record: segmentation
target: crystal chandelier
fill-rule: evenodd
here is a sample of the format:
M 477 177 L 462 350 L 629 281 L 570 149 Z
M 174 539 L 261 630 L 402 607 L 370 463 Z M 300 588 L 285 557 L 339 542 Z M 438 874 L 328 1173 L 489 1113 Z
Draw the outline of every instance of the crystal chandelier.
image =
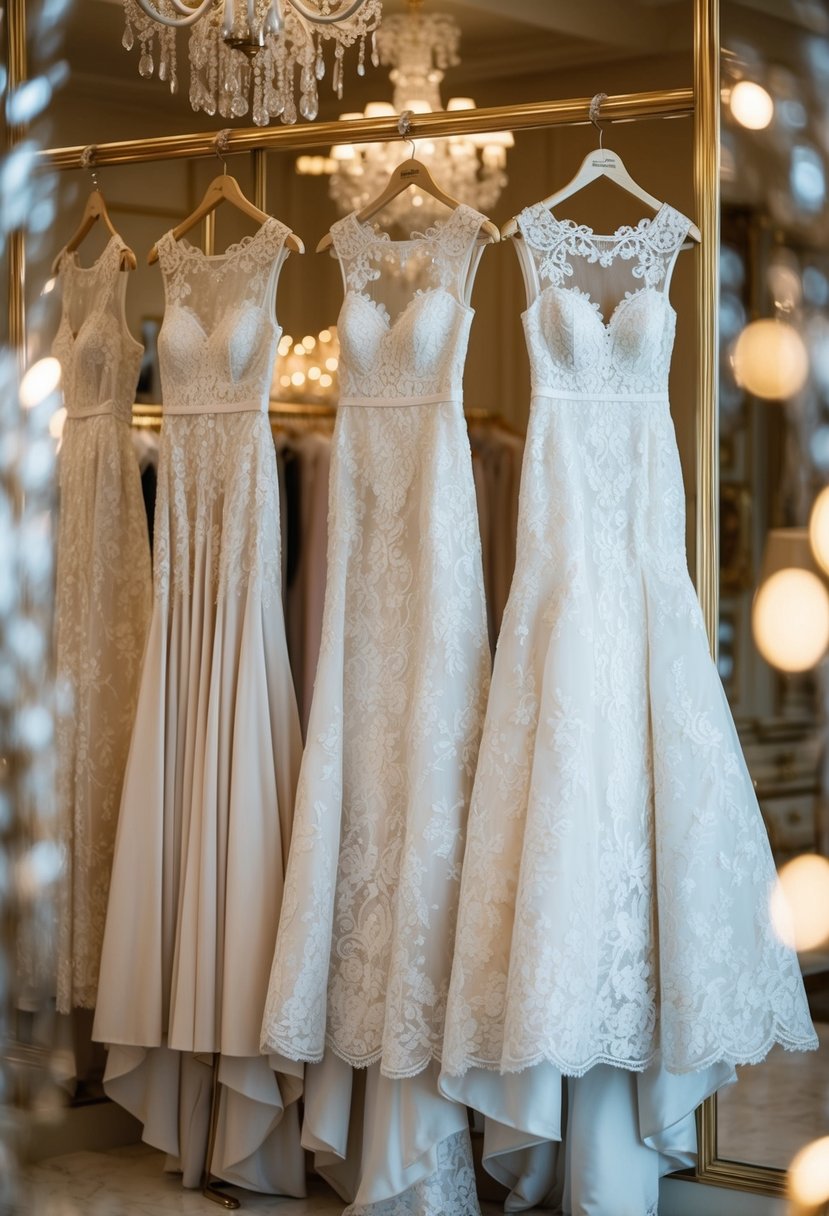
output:
M 459 64 L 460 29 L 449 15 L 421 13 L 421 0 L 410 0 L 407 14 L 387 17 L 375 36 L 380 62 L 391 67 L 390 78 L 394 86 L 393 103 L 370 102 L 363 113 L 341 114 L 343 120 L 396 115 L 408 110 L 416 114 L 443 110 L 439 87 L 447 67 Z M 446 192 L 485 212 L 493 207 L 507 182 L 505 169 L 507 150 L 515 142 L 510 131 L 475 135 L 456 135 L 439 141 L 418 140 L 415 152 Z M 333 147 L 329 158 L 300 156 L 296 168 L 302 174 L 330 173 L 329 193 L 343 214 L 360 208 L 381 192 L 391 171 L 402 160 L 403 150 L 398 140 L 358 145 L 340 144 Z M 386 223 L 404 222 L 414 206 L 425 224 L 433 221 L 443 208 L 429 195 L 415 188 L 395 198 L 383 212 Z M 458 97 L 449 100 L 447 110 L 475 108 L 473 99 Z
M 379 29 L 383 0 L 124 0 L 126 23 L 122 43 L 130 51 L 137 37 L 140 46 L 139 73 L 148 78 L 156 71 L 154 52 L 158 57 L 157 75 L 175 93 L 178 87 L 176 61 L 176 29 L 190 27 L 188 50 L 190 63 L 190 101 L 194 110 L 236 119 L 250 113 L 255 124 L 263 126 L 278 117 L 285 123 L 295 123 L 298 113 L 309 122 L 316 118 L 319 109 L 318 84 L 327 72 L 323 48 L 328 41 L 334 42 L 333 89 L 341 100 L 343 91 L 343 60 L 346 49 L 359 42 L 358 75 L 365 72 L 366 37 Z M 372 62 L 379 64 L 377 47 L 372 45 Z

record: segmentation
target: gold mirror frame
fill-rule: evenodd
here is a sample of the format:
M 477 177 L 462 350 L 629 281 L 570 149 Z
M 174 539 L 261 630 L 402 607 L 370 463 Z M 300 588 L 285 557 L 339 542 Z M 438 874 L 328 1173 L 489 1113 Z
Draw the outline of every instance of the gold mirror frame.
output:
M 717 657 L 719 606 L 719 428 L 718 389 L 720 206 L 720 23 L 719 0 L 694 0 L 694 172 L 697 219 L 703 235 L 698 271 L 697 355 L 698 363 L 696 562 L 696 583 L 713 657 Z M 712 1096 L 697 1110 L 698 1152 L 696 1173 L 685 1176 L 702 1183 L 771 1196 L 786 1194 L 786 1171 L 777 1168 L 720 1158 L 718 1151 L 717 1095 Z

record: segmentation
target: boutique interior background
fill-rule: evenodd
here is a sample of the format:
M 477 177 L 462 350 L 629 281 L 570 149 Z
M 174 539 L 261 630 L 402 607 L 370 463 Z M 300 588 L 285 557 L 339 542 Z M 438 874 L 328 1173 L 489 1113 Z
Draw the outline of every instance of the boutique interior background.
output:
M 805 526 L 816 491 L 828 478 L 823 365 L 814 356 L 805 396 L 765 401 L 738 384 L 732 371 L 733 344 L 750 316 L 785 314 L 799 332 L 814 334 L 829 298 L 807 296 L 808 266 L 829 277 L 827 237 L 814 205 L 803 214 L 766 188 L 783 163 L 815 168 L 815 161 L 794 150 L 806 142 L 825 163 L 826 120 L 816 93 L 802 83 L 805 47 L 829 38 L 829 4 L 725 0 L 722 27 L 729 87 L 742 77 L 760 78 L 777 98 L 794 104 L 776 112 L 767 136 L 750 134 L 726 112 L 722 464 L 725 536 L 722 580 L 721 668 L 781 863 L 803 852 L 829 852 L 829 832 L 824 825 L 825 685 L 811 672 L 784 677 L 760 655 L 751 628 L 751 602 L 761 574 L 768 528 Z M 693 78 L 692 0 L 449 0 L 426 0 L 425 10 L 452 14 L 461 28 L 460 65 L 448 68 L 442 97 L 470 93 L 479 106 L 691 86 Z M 222 123 L 190 111 L 181 35 L 179 94 L 137 75 L 137 53 L 121 49 L 123 17 L 119 0 L 77 0 L 69 16 L 65 54 L 71 73 L 48 117 L 48 145 L 77 145 L 216 128 Z M 829 1045 L 824 1044 L 818 1068 L 809 1058 L 780 1057 L 753 1071 L 720 1103 L 717 1157 L 783 1171 L 798 1147 L 824 1130 L 829 1112 Z M 139 260 L 128 294 L 128 318 L 134 334 L 147 333 L 163 310 L 160 274 L 146 265 L 146 252 L 160 234 L 192 209 L 219 163 L 205 160 L 104 168 L 99 175 L 113 220 Z M 485 252 L 472 299 L 476 309 L 465 385 L 467 406 L 500 415 L 519 431 L 525 424 L 530 395 L 520 318 L 525 295 L 516 257 L 506 246 Z M 324 178 L 296 173 L 296 153 L 269 152 L 267 208 L 302 235 L 310 252 L 290 259 L 280 283 L 280 320 L 289 335 L 315 334 L 335 321 L 341 295 L 340 275 L 332 259 L 312 255 L 316 241 L 338 215 Z M 618 125 L 604 135 L 645 188 L 693 215 L 693 130 L 687 119 Z M 498 223 L 567 180 L 596 139 L 590 127 L 518 132 L 506 163 L 507 183 L 491 214 Z M 696 407 L 693 376 L 696 255 L 685 255 L 678 264 L 671 293 L 679 318 L 670 394 L 687 489 L 689 562 L 694 570 Z M 128 1141 L 137 1128 L 110 1107 L 80 1104 L 32 1149 L 37 1156 Z M 668 1215 L 783 1211 L 779 1201 L 669 1181 L 662 1210 Z M 29 310 L 50 275 L 50 262 L 72 231 L 91 180 L 83 171 L 64 172 L 53 244 L 26 267 Z M 353 54 L 346 59 L 345 96 L 339 103 L 323 81 L 320 119 L 330 119 L 392 95 L 386 68 L 370 68 L 358 79 Z M 642 217 L 637 202 L 601 185 L 567 203 L 566 212 L 604 232 Z M 816 1021 L 829 1022 L 823 976 L 829 974 L 829 959 L 816 949 L 804 956 Z M 247 229 L 225 208 L 218 215 L 217 244 L 222 247 Z M 229 159 L 228 168 L 252 194 L 253 166 L 243 154 Z M 45 353 L 51 335 L 47 326 L 28 335 L 32 356 Z M 768 270 L 783 264 L 789 269 L 787 296 Z M 404 12 L 402 0 L 384 0 L 385 13 Z M 85 263 L 97 252 L 98 233 L 83 250 Z

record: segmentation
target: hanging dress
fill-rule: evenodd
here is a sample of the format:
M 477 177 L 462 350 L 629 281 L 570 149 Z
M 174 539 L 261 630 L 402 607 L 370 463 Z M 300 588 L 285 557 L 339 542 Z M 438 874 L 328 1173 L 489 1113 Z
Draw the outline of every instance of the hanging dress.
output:
M 285 254 L 286 227 L 271 218 L 254 235 L 213 258 L 167 233 L 158 243 L 167 301 L 159 342 L 164 403 L 154 531 L 154 604 L 118 828 L 94 1036 L 109 1046 L 105 1091 L 144 1123 L 144 1139 L 167 1153 L 188 1186 L 198 1186 L 205 1160 L 214 1066 L 218 1075 L 219 1111 L 213 1173 L 254 1190 L 303 1195 L 304 1171 L 295 1101 L 301 1089 L 301 1071 L 295 1064 L 259 1056 L 259 1031 L 280 908 L 301 742 L 283 623 L 277 470 L 267 410 L 272 366 L 279 332 L 273 316 L 277 279 Z
M 57 1011 L 95 1008 L 111 867 L 121 793 L 137 699 L 141 661 L 151 609 L 150 553 L 139 471 L 131 440 L 131 414 L 143 348 L 129 333 L 124 312 L 127 277 L 120 269 L 125 244 L 114 235 L 94 265 L 82 268 L 76 253 L 63 253 L 58 270 L 63 309 L 52 352 L 61 364 L 66 415 L 59 456 L 59 522 L 56 588 L 56 673 L 70 701 L 57 721 L 58 794 L 65 862 L 58 905 Z
M 468 301 L 481 250 L 477 239 L 484 216 L 462 205 L 440 226 L 400 243 L 349 216 L 331 228 L 346 287 L 339 323 L 341 396 L 334 436 L 330 478 L 328 566 L 321 649 L 299 786 L 294 835 L 262 1033 L 263 1049 L 306 1062 L 303 1143 L 315 1152 L 316 1167 L 349 1204 L 348 1213 L 477 1216 L 466 1109 L 439 1097 L 437 1083 L 467 811 L 483 718 L 490 662 L 471 456 L 462 406 L 462 373 L 472 313 Z
M 651 219 L 602 237 L 537 205 L 521 213 L 519 247 L 530 295 L 524 322 L 532 369 L 533 397 L 522 476 L 517 565 L 499 641 L 471 809 L 443 1056 L 442 1091 L 489 1116 L 484 1156 L 489 1171 L 512 1188 L 510 1211 L 562 1199 L 565 1212 L 625 1216 L 656 1212 L 659 1174 L 693 1164 L 696 1145 L 693 1111 L 702 1099 L 733 1078 L 734 1065 L 760 1061 L 776 1041 L 795 1051 L 816 1046 L 796 957 L 775 938 L 768 913 L 775 869 L 751 782 L 706 638 L 702 615 L 686 566 L 683 483 L 666 390 L 676 319 L 667 294 L 673 266 L 691 223 L 667 204 Z M 565 1134 L 562 1089 L 567 1088 L 565 1154 L 550 1147 Z

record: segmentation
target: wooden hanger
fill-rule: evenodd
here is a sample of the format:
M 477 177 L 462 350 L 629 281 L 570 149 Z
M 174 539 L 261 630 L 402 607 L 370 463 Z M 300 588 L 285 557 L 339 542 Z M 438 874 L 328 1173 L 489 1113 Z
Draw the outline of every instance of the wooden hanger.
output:
M 99 219 L 112 237 L 120 237 L 110 218 L 103 195 L 96 183 L 87 199 L 79 226 L 52 265 L 52 274 L 57 273 L 60 262 L 64 254 L 76 251 Z M 134 270 L 137 265 L 136 257 L 132 250 L 124 244 L 121 255 L 121 270 Z
M 412 186 L 416 186 L 450 209 L 455 210 L 462 205 L 460 201 L 447 193 L 438 185 L 425 165 L 414 157 L 414 141 L 410 140 L 412 147 L 412 156 L 400 164 L 393 170 L 383 191 L 360 210 L 355 217 L 357 221 L 363 223 L 371 219 L 396 197 Z M 487 219 L 481 224 L 481 234 L 489 243 L 500 241 L 500 231 L 494 223 Z M 333 239 L 329 231 L 319 241 L 315 252 L 321 252 L 330 247 Z M 402 135 L 407 136 L 410 111 L 404 111 L 399 120 L 399 128 Z
M 599 148 L 587 155 L 572 180 L 559 190 L 544 200 L 542 205 L 551 210 L 556 206 L 600 178 L 606 178 L 657 212 L 664 206 L 663 202 L 648 192 L 633 179 L 618 154 L 603 147 L 602 130 L 598 120 L 598 112 L 602 101 L 606 99 L 606 94 L 597 94 L 591 103 L 590 119 L 600 132 Z M 502 227 L 501 234 L 504 239 L 514 236 L 519 230 L 515 216 Z M 697 225 L 691 224 L 687 235 L 696 242 L 701 242 L 701 233 Z
M 261 226 L 271 217 L 252 203 L 243 193 L 236 179 L 225 171 L 210 183 L 201 201 L 192 213 L 177 225 L 172 231 L 173 239 L 177 241 L 223 202 L 228 203 Z M 304 243 L 293 233 L 289 233 L 285 242 L 286 248 L 297 253 L 304 253 Z M 158 243 L 152 247 L 147 261 L 152 264 L 158 260 Z

